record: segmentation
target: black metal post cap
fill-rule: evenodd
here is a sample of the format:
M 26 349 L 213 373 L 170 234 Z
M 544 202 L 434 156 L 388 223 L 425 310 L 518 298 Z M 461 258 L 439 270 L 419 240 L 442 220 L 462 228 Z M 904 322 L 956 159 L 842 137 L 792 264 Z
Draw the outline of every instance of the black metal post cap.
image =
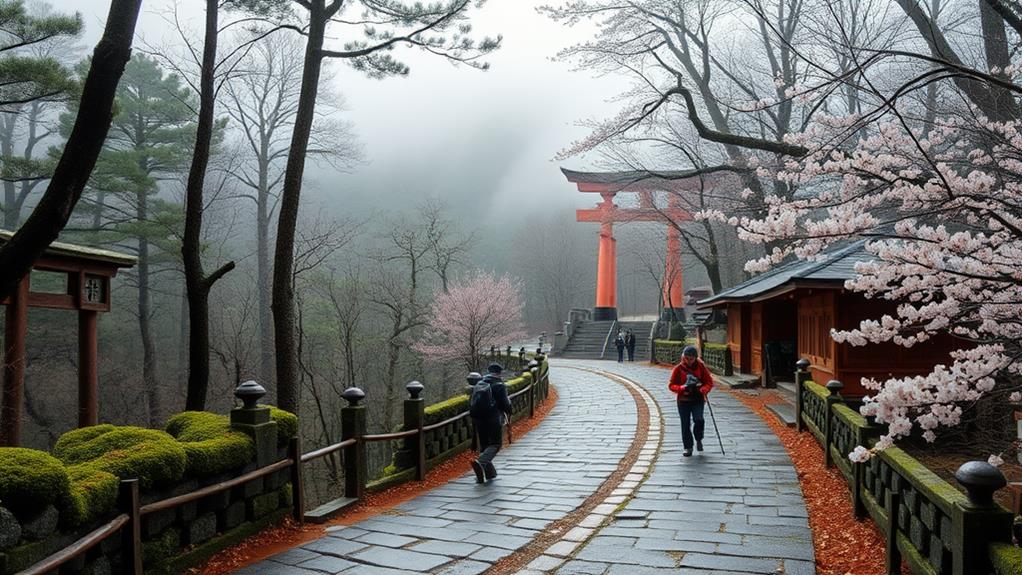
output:
M 977 505 L 990 505 L 993 501 L 993 493 L 1007 485 L 1007 481 L 1001 470 L 987 462 L 981 461 L 969 461 L 960 466 L 955 475 L 956 480 L 966 489 L 970 502 Z
M 364 391 L 357 387 L 351 387 L 342 392 L 342 398 L 347 401 L 349 407 L 356 407 L 365 397 Z
M 238 385 L 234 392 L 235 397 L 243 401 L 243 409 L 252 409 L 256 408 L 258 400 L 266 395 L 266 390 L 254 380 L 249 380 Z
M 827 382 L 826 387 L 831 393 L 833 395 L 838 395 L 843 388 L 843 383 L 838 380 L 831 380 Z
M 800 371 L 805 371 L 809 368 L 810 364 L 809 360 L 805 358 L 801 358 L 796 362 L 796 366 Z
M 420 395 L 424 389 L 424 385 L 420 382 L 414 380 L 406 384 L 406 390 L 409 394 L 412 400 L 419 399 Z

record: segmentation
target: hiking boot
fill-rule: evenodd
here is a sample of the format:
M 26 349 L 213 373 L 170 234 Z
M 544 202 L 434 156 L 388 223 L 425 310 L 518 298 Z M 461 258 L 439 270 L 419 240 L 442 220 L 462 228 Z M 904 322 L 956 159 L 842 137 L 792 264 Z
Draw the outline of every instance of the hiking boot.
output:
M 688 457 L 692 456 L 693 450 L 692 452 L 692 448 L 685 448 L 683 452 L 683 456 Z
M 704 448 L 701 440 L 697 440 L 696 443 L 696 450 L 700 452 L 704 451 Z
M 484 466 L 485 478 L 487 480 L 491 480 L 497 478 L 497 471 L 492 463 L 489 463 Z
M 478 484 L 481 484 L 485 482 L 485 476 L 484 469 L 481 463 L 477 460 L 472 460 L 470 464 L 473 470 Z

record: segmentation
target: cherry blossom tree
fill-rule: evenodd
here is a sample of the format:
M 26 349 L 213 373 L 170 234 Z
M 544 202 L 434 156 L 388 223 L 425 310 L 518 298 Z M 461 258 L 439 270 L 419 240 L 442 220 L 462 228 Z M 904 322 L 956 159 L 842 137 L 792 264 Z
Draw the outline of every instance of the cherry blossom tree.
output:
M 747 272 L 761 272 L 792 257 L 811 261 L 839 242 L 865 239 L 870 261 L 859 264 L 844 288 L 890 304 L 895 311 L 864 321 L 854 329 L 832 332 L 835 341 L 854 346 L 888 343 L 911 347 L 939 336 L 954 338 L 957 349 L 925 375 L 862 382 L 871 393 L 861 410 L 889 428 L 873 451 L 861 446 L 851 456 L 860 461 L 916 430 L 932 442 L 941 427 L 960 424 L 964 411 L 979 399 L 1022 401 L 1022 306 L 1022 82 L 1018 81 L 1019 56 L 1013 49 L 1022 28 L 1017 2 L 990 0 L 955 4 L 954 14 L 940 1 L 895 0 L 894 10 L 850 9 L 859 4 L 818 0 L 799 5 L 805 20 L 784 9 L 787 4 L 740 0 L 726 18 L 758 31 L 765 49 L 743 42 L 742 26 L 729 26 L 722 32 L 688 21 L 712 24 L 716 4 L 634 0 L 618 3 L 579 1 L 551 14 L 569 24 L 585 18 L 605 18 L 595 41 L 576 49 L 616 66 L 630 62 L 646 81 L 632 107 L 593 128 L 593 134 L 569 151 L 596 149 L 651 122 L 675 122 L 695 132 L 701 145 L 723 147 L 704 166 L 692 158 L 671 169 L 754 171 L 754 178 L 746 175 L 740 202 L 705 207 L 696 213 L 696 220 L 732 224 L 742 239 L 763 246 L 765 255 L 746 264 Z M 719 54 L 730 45 L 740 49 L 744 67 L 732 67 Z M 774 90 L 760 78 L 752 84 L 739 74 L 745 69 L 767 72 Z M 705 56 L 689 65 L 684 56 L 696 53 Z M 718 121 L 717 110 L 727 110 L 726 122 Z M 802 26 L 825 34 L 802 34 Z M 649 59 L 634 64 L 637 53 Z M 809 37 L 828 38 L 823 45 Z
M 522 321 L 523 306 L 522 287 L 519 281 L 506 274 L 498 277 L 489 272 L 478 270 L 450 284 L 446 293 L 439 289 L 435 294 L 421 338 L 412 348 L 434 360 L 462 360 L 468 370 L 475 369 L 482 354 L 492 346 L 500 347 L 525 337 Z

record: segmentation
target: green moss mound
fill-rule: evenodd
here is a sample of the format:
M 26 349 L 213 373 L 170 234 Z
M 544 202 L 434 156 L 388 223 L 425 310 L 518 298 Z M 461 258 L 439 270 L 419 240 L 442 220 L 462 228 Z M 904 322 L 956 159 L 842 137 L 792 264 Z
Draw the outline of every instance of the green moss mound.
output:
M 70 481 L 67 471 L 58 459 L 42 451 L 23 448 L 0 448 L 0 503 L 19 517 L 25 517 L 37 513 L 45 507 L 68 497 Z
M 145 442 L 158 442 L 172 439 L 163 431 L 130 426 L 117 426 L 109 424 L 103 424 L 69 431 L 59 438 L 52 451 L 53 455 L 68 465 L 72 465 L 96 459 L 112 451 L 126 449 Z
M 274 406 L 265 406 L 270 408 L 270 412 L 271 420 L 277 423 L 277 430 L 278 446 L 283 446 L 287 445 L 290 439 L 297 436 L 298 432 L 298 420 L 297 416 L 287 411 L 278 408 Z
M 68 467 L 70 486 L 69 498 L 64 507 L 63 520 L 70 525 L 78 525 L 95 519 L 114 507 L 117 501 L 119 478 L 111 473 L 94 468 L 87 464 Z
M 185 450 L 173 437 L 162 431 L 126 426 L 115 426 L 106 424 L 72 431 L 63 435 L 56 443 L 52 454 L 66 464 L 82 466 L 80 473 L 99 471 L 110 473 L 120 479 L 138 478 L 142 489 L 146 489 L 175 482 L 183 477 L 186 461 Z
M 991 563 L 997 575 L 1016 575 L 1022 572 L 1022 549 L 1014 546 L 1008 543 L 997 542 L 990 544 L 989 549 Z
M 228 417 L 208 412 L 188 411 L 172 417 L 168 422 L 166 428 L 168 434 L 177 440 L 184 450 L 187 459 L 186 474 L 191 477 L 205 477 L 241 467 L 252 461 L 254 457 L 254 447 L 252 439 L 246 434 L 231 430 Z

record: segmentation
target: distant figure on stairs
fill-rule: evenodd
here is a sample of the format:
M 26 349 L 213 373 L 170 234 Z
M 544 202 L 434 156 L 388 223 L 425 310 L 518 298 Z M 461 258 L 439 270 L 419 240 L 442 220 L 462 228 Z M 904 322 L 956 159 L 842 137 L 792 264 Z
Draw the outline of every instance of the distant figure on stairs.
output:
M 614 344 L 617 350 L 618 355 L 617 360 L 619 363 L 623 362 L 624 351 L 625 347 L 625 340 L 623 337 L 621 332 L 619 331 L 615 339 Z
M 628 355 L 628 361 L 633 363 L 634 358 L 636 343 L 636 339 L 634 335 L 631 330 L 628 330 L 624 339 L 624 342 L 627 349 Z

